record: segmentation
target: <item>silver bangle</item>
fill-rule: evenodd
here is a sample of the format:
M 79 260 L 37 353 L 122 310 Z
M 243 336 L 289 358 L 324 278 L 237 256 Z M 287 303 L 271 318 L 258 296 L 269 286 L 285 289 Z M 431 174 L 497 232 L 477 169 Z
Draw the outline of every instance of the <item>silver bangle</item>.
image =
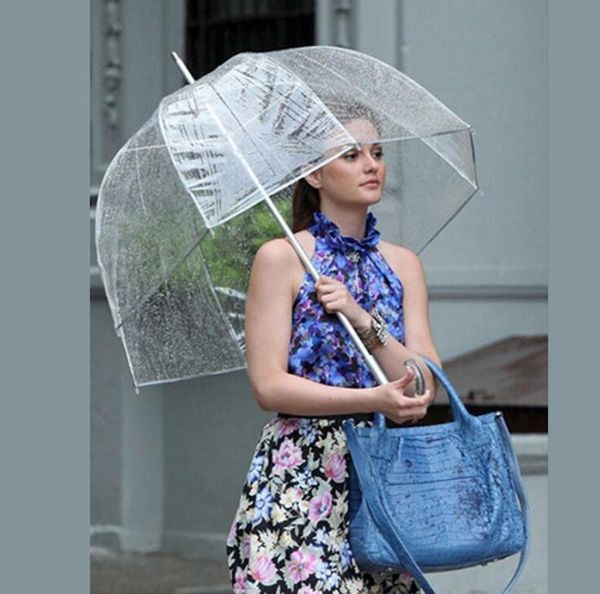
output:
M 411 369 L 415 372 L 415 376 L 414 380 L 415 386 L 415 395 L 419 396 L 424 394 L 426 390 L 426 384 L 424 375 L 422 371 L 414 359 L 410 358 L 404 362 L 404 366 Z
M 371 353 L 377 348 L 386 344 L 388 331 L 386 322 L 376 309 L 371 310 L 371 324 L 367 329 L 357 330 L 357 333 L 363 342 L 365 346 Z
M 385 345 L 387 341 L 387 333 L 388 335 L 387 325 L 384 319 L 377 309 L 373 308 L 371 312 L 372 320 L 372 326 L 379 341 L 381 345 Z

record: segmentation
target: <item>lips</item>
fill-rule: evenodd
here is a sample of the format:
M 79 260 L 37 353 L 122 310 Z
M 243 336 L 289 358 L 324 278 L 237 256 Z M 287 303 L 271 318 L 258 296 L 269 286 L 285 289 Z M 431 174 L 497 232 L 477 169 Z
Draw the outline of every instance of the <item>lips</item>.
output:
M 369 180 L 367 181 L 360 185 L 362 186 L 370 187 L 372 188 L 379 187 L 380 183 L 378 180 L 374 179 L 375 180 Z

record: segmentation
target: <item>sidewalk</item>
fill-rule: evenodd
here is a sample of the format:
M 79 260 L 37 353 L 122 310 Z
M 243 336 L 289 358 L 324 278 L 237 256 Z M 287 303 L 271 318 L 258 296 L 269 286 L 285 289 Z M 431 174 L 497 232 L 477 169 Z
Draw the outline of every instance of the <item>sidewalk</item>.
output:
M 198 557 L 159 553 L 150 554 L 106 555 L 91 555 L 91 594 L 219 594 L 232 591 L 224 558 L 222 563 L 202 559 Z

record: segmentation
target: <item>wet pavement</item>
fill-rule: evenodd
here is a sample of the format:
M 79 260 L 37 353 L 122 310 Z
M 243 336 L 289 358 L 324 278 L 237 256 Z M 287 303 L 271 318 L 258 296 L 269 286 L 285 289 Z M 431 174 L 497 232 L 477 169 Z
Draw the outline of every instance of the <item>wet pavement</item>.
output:
M 93 554 L 91 560 L 91 594 L 219 594 L 232 591 L 225 562 L 212 561 L 193 556 L 162 553 L 151 553 L 149 554 L 103 555 Z

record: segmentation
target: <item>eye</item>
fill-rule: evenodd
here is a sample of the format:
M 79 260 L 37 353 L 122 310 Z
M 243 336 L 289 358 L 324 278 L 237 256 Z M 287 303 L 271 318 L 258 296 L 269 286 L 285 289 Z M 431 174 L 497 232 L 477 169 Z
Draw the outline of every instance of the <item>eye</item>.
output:
M 354 152 L 349 152 L 351 153 L 347 153 L 343 156 L 345 160 L 353 161 L 356 157 L 356 153 Z
M 374 158 L 379 159 L 383 158 L 384 154 L 384 152 L 382 148 L 379 148 L 372 152 Z

